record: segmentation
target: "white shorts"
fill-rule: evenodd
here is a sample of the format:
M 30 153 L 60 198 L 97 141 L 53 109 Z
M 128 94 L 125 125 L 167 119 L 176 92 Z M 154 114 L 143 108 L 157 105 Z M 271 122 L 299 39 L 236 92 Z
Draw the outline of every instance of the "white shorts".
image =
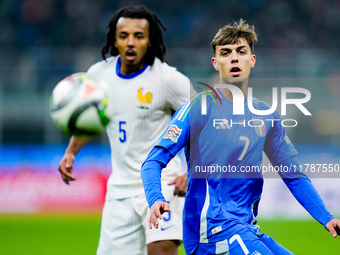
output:
M 182 240 L 182 214 L 184 203 L 184 197 L 173 196 L 174 185 L 170 186 L 162 182 L 162 191 L 165 198 L 170 204 L 170 211 L 163 214 L 158 229 L 153 228 L 149 230 L 147 223 L 150 211 L 144 194 L 139 196 L 122 199 L 106 200 L 104 206 L 102 216 L 101 229 L 99 243 L 97 251 L 97 255 L 140 254 L 146 254 L 146 245 L 152 242 L 164 240 Z

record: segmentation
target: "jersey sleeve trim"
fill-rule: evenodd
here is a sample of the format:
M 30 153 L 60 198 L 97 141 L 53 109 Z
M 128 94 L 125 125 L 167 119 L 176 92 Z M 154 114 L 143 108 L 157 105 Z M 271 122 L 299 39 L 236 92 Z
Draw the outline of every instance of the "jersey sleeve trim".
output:
M 194 97 L 188 100 L 184 106 L 179 110 L 177 115 L 174 118 L 177 120 L 184 122 L 189 113 L 192 106 L 202 95 L 203 94 L 199 94 Z

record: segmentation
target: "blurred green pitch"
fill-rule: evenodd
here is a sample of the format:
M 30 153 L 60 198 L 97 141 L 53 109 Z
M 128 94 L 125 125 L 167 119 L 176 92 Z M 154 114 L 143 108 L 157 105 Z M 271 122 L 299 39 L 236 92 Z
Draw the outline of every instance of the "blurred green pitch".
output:
M 58 255 L 62 254 L 73 255 L 95 255 L 99 236 L 101 214 L 78 215 L 74 214 L 61 214 L 57 215 L 45 214 L 19 215 L 13 215 L 0 215 L 0 254 L 23 255 Z M 331 236 L 320 224 L 312 220 L 308 221 L 288 220 L 277 220 L 259 220 L 261 231 L 271 236 L 277 241 L 289 249 L 295 254 L 300 255 L 340 254 L 340 238 L 334 239 Z M 184 255 L 184 248 L 180 247 L 180 255 Z

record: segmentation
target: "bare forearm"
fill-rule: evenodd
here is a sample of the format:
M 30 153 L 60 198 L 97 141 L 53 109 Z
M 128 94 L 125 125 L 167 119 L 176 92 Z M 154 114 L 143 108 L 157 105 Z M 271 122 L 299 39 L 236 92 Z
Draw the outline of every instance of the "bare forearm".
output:
M 93 138 L 88 138 L 78 137 L 72 136 L 68 145 L 67 150 L 66 148 L 66 153 L 70 153 L 76 155 L 84 145 L 92 139 Z
M 77 179 L 72 175 L 73 169 L 73 165 L 75 158 L 75 156 L 79 151 L 87 142 L 91 140 L 91 138 L 83 138 L 72 136 L 70 140 L 69 144 L 61 161 L 59 164 L 59 171 L 63 180 L 68 185 L 70 181 L 74 181 Z

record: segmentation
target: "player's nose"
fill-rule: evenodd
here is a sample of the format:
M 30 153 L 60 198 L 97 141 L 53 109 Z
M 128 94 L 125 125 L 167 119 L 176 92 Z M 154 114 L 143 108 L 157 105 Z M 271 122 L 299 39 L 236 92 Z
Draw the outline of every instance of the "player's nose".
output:
M 128 38 L 127 42 L 128 46 L 131 46 L 129 47 L 134 46 L 135 42 L 134 43 L 134 38 L 131 34 Z
M 231 59 L 232 63 L 237 62 L 238 62 L 238 56 L 237 52 L 233 52 L 235 51 L 231 52 Z

